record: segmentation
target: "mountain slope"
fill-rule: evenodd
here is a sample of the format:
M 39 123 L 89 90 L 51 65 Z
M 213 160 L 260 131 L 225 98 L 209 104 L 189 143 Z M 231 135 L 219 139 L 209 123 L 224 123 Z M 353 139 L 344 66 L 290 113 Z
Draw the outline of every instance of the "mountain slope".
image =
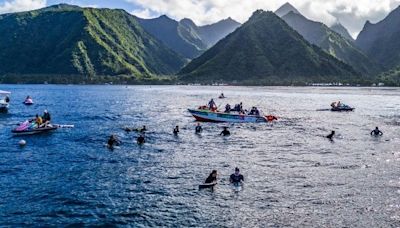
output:
M 199 57 L 191 62 L 179 73 L 183 81 L 198 82 L 238 82 L 254 84 L 282 85 L 283 84 L 301 84 L 311 82 L 321 82 L 348 81 L 357 78 L 357 73 L 349 66 L 326 53 L 319 48 L 310 44 L 299 34 L 291 28 L 281 19 L 273 13 L 257 10 L 249 20 L 233 33 L 229 35 Z
M 364 54 L 350 41 L 344 38 L 340 35 L 329 28 L 325 25 L 319 22 L 312 21 L 306 18 L 303 15 L 296 13 L 291 12 L 281 18 L 303 36 L 307 41 L 320 47 L 328 53 L 348 64 L 352 66 L 356 70 L 364 74 L 369 75 L 375 74 L 380 71 L 380 67 L 372 61 Z
M 9 74 L 68 75 L 79 75 L 86 76 L 86 79 L 92 79 L 100 75 L 131 75 L 138 79 L 152 77 L 156 74 L 173 74 L 184 64 L 184 60 L 172 51 L 153 38 L 142 29 L 133 16 L 121 10 L 83 8 L 62 4 L 38 10 L 20 13 L 0 15 L 0 54 L 0 75 Z
M 143 19 L 137 18 L 140 23 L 145 29 L 148 32 L 176 52 L 189 59 L 197 57 L 210 47 L 240 26 L 241 24 L 229 18 L 213 24 L 202 26 L 197 26 L 192 20 L 185 18 L 178 22 L 164 15 L 157 18 L 151 19 Z
M 400 6 L 394 10 L 384 19 L 376 24 L 371 24 L 368 20 L 363 29 L 357 38 L 356 43 L 366 54 L 384 66 L 386 70 L 389 70 L 396 67 L 400 65 Z
M 217 43 L 217 42 L 225 37 L 239 27 L 242 25 L 231 18 L 227 18 L 227 19 L 222 20 L 213 24 L 198 27 L 197 29 L 198 33 L 203 41 L 207 46 L 207 47 L 211 47 Z
M 355 41 L 348 31 L 341 23 L 338 22 L 334 24 L 329 28 L 339 34 L 344 38 L 352 42 L 354 42 Z
M 151 19 L 143 19 L 137 18 L 137 19 L 143 28 L 152 35 L 176 52 L 187 58 L 191 59 L 200 55 L 204 50 L 206 46 L 197 34 L 193 34 L 187 31 L 186 26 L 183 26 L 178 22 L 164 15 L 157 18 Z

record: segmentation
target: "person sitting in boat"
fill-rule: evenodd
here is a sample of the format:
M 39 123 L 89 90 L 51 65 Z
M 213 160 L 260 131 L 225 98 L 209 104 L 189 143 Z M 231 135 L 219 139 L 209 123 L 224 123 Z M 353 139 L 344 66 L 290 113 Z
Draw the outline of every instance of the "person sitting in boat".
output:
M 115 135 L 111 135 L 109 139 L 108 140 L 107 145 L 109 148 L 113 148 L 115 144 L 117 147 L 120 143 L 120 142 Z
M 173 134 L 177 136 L 179 132 L 179 126 L 176 126 L 173 131 Z
M 241 112 L 243 111 L 243 106 L 241 101 L 240 104 L 236 104 L 234 107 L 234 110 L 232 111 Z
M 240 171 L 238 167 L 237 168 L 236 166 L 235 171 L 232 175 L 231 173 L 230 179 L 230 183 L 235 184 L 240 184 L 244 182 L 244 178 L 242 174 L 240 174 Z
M 249 115 L 254 115 L 259 116 L 260 114 L 259 110 L 255 107 L 252 107 L 251 112 L 250 110 Z
M 145 139 L 144 134 L 140 134 L 137 139 L 137 144 L 139 144 L 140 145 L 145 143 Z
M 338 101 L 336 107 L 338 108 L 342 107 L 341 101 Z
M 380 128 L 377 127 L 373 130 L 372 130 L 370 134 L 374 136 L 382 136 L 383 134 L 383 132 L 378 129 Z
M 219 97 L 220 98 L 225 98 L 224 93 L 221 93 Z
M 202 128 L 200 124 L 201 123 L 198 123 L 195 129 L 195 133 L 199 134 L 200 133 L 204 130 Z
M 147 129 L 145 125 L 143 125 L 143 127 L 138 131 L 142 133 L 143 133 L 147 131 Z
M 208 104 L 209 108 L 209 109 L 213 111 L 217 109 L 216 103 L 215 103 L 213 99 L 211 99 Z
M 231 108 L 230 104 L 226 104 L 225 109 L 225 113 L 230 113 L 231 109 Z
M 9 96 L 6 96 L 4 100 L 7 104 L 8 102 L 9 104 L 10 100 Z
M 42 117 L 41 117 L 37 114 L 36 113 L 35 119 L 35 123 L 36 123 L 38 128 L 42 127 L 43 123 L 43 121 Z
M 205 181 L 205 185 L 206 184 L 216 183 L 217 181 L 217 170 L 213 170 L 206 179 Z
M 336 107 L 336 102 L 332 102 L 331 105 L 332 108 L 336 108 L 337 106 Z
M 230 134 L 229 129 L 228 131 L 228 127 L 224 127 L 223 131 L 219 134 L 225 136 L 229 136 Z

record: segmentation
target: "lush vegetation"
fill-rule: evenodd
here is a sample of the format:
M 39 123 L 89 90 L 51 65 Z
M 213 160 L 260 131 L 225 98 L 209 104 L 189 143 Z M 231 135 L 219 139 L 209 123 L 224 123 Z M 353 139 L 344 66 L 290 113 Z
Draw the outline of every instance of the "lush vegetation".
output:
M 175 74 L 185 63 L 184 59 L 152 37 L 142 29 L 134 17 L 122 10 L 83 8 L 66 5 L 58 5 L 38 10 L 21 13 L 0 15 L 0 74 L 4 80 L 9 79 L 9 75 L 41 75 L 46 78 L 50 75 L 80 75 L 81 81 L 97 81 L 102 75 L 115 76 L 128 75 L 135 80 L 150 80 L 156 75 Z M 50 78 L 45 81 L 52 81 Z
M 378 64 L 372 61 L 355 46 L 353 42 L 345 38 L 332 30 L 322 23 L 309 20 L 299 13 L 291 12 L 282 17 L 287 23 L 304 37 L 307 41 L 320 47 L 328 53 L 335 57 L 352 66 L 357 71 L 365 75 L 375 75 L 381 71 L 381 69 Z
M 248 22 L 219 42 L 201 56 L 191 62 L 180 72 L 181 80 L 189 82 L 204 82 L 209 81 L 227 83 L 239 83 L 276 85 L 281 84 L 305 84 L 315 82 L 349 82 L 360 79 L 360 75 L 353 70 L 353 68 L 331 56 L 316 46 L 310 44 L 303 37 L 290 27 L 281 19 L 273 13 L 260 10 L 255 12 Z
M 398 67 L 388 71 L 381 74 L 378 81 L 383 83 L 387 86 L 400 86 L 400 66 Z

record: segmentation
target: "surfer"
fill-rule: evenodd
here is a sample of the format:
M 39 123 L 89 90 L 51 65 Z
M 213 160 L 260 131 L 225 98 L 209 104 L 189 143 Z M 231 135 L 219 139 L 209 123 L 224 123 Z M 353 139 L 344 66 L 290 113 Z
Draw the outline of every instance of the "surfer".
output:
M 370 134 L 374 136 L 382 136 L 383 134 L 383 132 L 378 129 L 380 128 L 377 127 L 373 130 L 372 130 Z
M 217 170 L 213 170 L 209 175 L 205 181 L 205 185 L 206 184 L 216 183 L 217 181 Z
M 228 127 L 224 127 L 224 130 L 219 134 L 225 136 L 229 136 L 230 134 L 230 130 L 229 132 Z
M 335 135 L 335 131 L 333 131 L 327 136 L 325 137 L 329 139 L 329 140 L 333 140 L 333 136 Z
M 179 131 L 179 126 L 176 126 L 173 131 L 173 133 L 176 137 L 178 135 Z
M 120 143 L 120 142 L 115 135 L 111 135 L 107 143 L 107 146 L 112 149 L 114 148 L 114 145 L 119 145 Z
M 204 130 L 202 128 L 200 124 L 201 123 L 198 123 L 195 129 L 195 133 L 199 134 L 200 133 Z
M 140 145 L 145 143 L 145 138 L 143 134 L 140 134 L 137 139 L 137 144 L 139 144 Z
M 235 171 L 232 175 L 231 173 L 230 179 L 230 183 L 237 185 L 242 183 L 244 182 L 244 178 L 242 174 L 240 174 L 240 171 L 238 167 L 237 168 L 236 166 Z
M 147 129 L 145 125 L 143 125 L 143 127 L 138 131 L 142 132 L 142 133 L 147 131 Z

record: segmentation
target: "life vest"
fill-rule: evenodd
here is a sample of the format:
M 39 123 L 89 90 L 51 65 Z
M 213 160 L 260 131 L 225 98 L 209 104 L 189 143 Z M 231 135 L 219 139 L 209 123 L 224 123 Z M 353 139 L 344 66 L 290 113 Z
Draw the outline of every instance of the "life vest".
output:
M 277 117 L 276 117 L 272 115 L 267 115 L 269 116 L 266 116 L 268 122 L 273 122 L 271 121 L 277 120 Z

